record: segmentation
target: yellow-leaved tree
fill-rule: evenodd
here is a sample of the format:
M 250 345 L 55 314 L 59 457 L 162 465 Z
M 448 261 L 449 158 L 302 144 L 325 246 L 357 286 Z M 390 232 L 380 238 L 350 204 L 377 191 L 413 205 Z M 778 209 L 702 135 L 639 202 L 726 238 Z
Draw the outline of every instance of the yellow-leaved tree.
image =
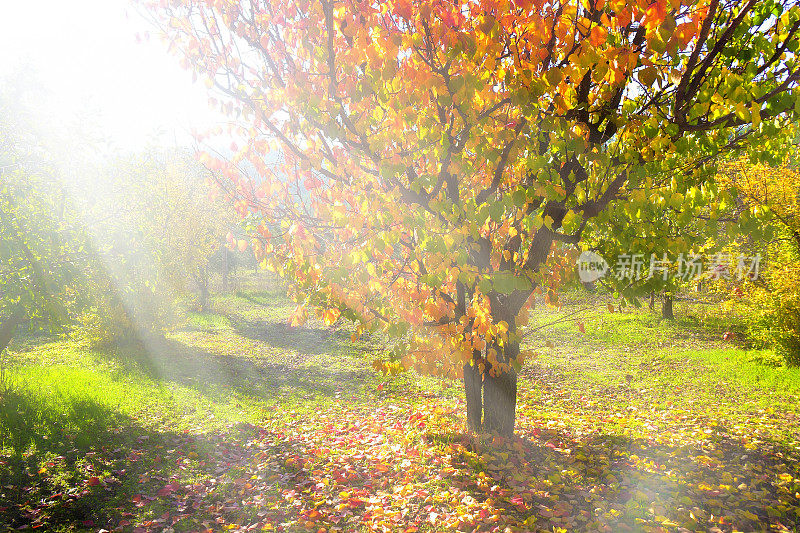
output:
M 748 159 L 740 158 L 722 165 L 717 180 L 736 200 L 740 209 L 748 210 L 758 224 L 753 230 L 762 238 L 757 240 L 750 238 L 739 243 L 738 249 L 752 255 L 764 256 L 759 274 L 733 290 L 735 304 L 748 320 L 750 337 L 760 346 L 773 346 L 789 365 L 800 365 L 800 172 L 797 145 L 786 146 L 784 160 L 778 164 L 751 163 Z

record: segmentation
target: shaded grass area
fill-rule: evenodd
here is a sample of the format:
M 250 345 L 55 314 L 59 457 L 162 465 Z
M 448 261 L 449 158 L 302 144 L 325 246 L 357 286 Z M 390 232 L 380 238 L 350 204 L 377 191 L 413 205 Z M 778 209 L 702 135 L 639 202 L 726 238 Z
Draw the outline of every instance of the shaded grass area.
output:
M 299 329 L 285 326 L 292 305 L 276 290 L 215 297 L 212 313 L 190 314 L 185 326 L 163 338 L 99 353 L 64 341 L 16 348 L 0 406 L 0 526 L 50 530 L 193 531 L 201 529 L 312 531 L 655 531 L 762 530 L 791 531 L 800 525 L 797 401 L 800 397 L 800 374 L 795 370 L 761 364 L 763 353 L 743 350 L 693 321 L 666 323 L 646 311 L 608 313 L 601 301 L 591 311 L 536 331 L 524 344 L 531 355 L 521 374 L 516 438 L 510 441 L 464 433 L 460 385 L 406 374 L 386 380 L 369 369 L 378 346 L 368 340 L 352 343 L 348 329 L 330 329 L 313 322 Z M 573 311 L 538 308 L 532 316 L 531 330 L 553 322 Z
M 181 458 L 192 457 L 196 460 L 209 453 L 209 441 L 196 439 L 174 427 L 173 422 L 180 421 L 182 425 L 195 425 L 201 420 L 217 419 L 223 421 L 237 412 L 224 406 L 209 406 L 205 413 L 198 398 L 189 391 L 171 390 L 155 383 L 116 377 L 98 367 L 91 368 L 55 364 L 47 367 L 28 365 L 15 369 L 2 394 L 0 424 L 4 454 L 0 460 L 0 522 L 8 527 L 42 528 L 49 530 L 94 529 L 124 525 L 136 517 L 138 521 L 154 519 L 164 512 L 164 505 L 153 505 L 140 514 L 131 497 L 144 491 L 159 491 L 179 472 Z M 77 357 L 75 363 L 92 364 L 84 358 Z

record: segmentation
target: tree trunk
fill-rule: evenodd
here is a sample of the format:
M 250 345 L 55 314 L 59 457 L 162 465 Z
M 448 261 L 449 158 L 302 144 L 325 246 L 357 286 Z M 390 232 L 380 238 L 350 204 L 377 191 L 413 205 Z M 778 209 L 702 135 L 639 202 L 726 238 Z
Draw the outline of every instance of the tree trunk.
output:
M 662 312 L 662 319 L 674 320 L 673 303 L 673 299 L 672 295 L 665 294 L 663 295 Z
M 514 430 L 517 389 L 517 373 L 512 369 L 497 376 L 493 376 L 488 373 L 484 374 L 484 429 L 508 437 L 512 436 Z
M 495 432 L 505 437 L 509 437 L 513 435 L 515 419 L 515 413 L 517 394 L 517 372 L 511 367 L 510 369 L 498 375 L 494 376 L 488 371 L 484 373 L 484 415 L 483 428 L 487 431 Z M 497 356 L 502 362 L 507 363 L 511 360 L 516 358 L 519 352 L 519 341 L 506 342 L 504 351 L 497 350 L 501 355 Z
M 209 292 L 209 272 L 207 267 L 199 269 L 197 278 L 200 295 L 200 308 L 201 312 L 206 312 L 208 309 L 208 304 L 210 295 Z
M 654 310 L 655 306 L 655 291 L 651 291 L 650 293 L 649 308 L 651 311 Z
M 201 312 L 205 312 L 208 310 L 209 292 L 207 285 L 202 285 L 200 288 L 200 308 Z
M 14 313 L 0 324 L 0 356 L 10 343 L 14 336 L 15 331 L 17 327 L 22 321 L 25 315 L 24 308 L 20 306 L 14 312 Z
M 482 411 L 483 407 L 482 396 L 483 377 L 480 372 L 478 361 L 480 357 L 480 351 L 474 351 L 472 364 L 468 363 L 464 364 L 463 374 L 467 413 L 467 426 L 470 431 L 475 432 L 480 432 L 482 428 Z
M 229 260 L 229 252 L 227 248 L 223 248 L 223 260 L 222 283 L 222 289 L 224 293 L 227 293 L 229 289 L 229 273 L 230 269 Z
M 20 304 L 11 316 L 3 321 L 0 325 L 0 387 L 6 388 L 5 375 L 5 365 L 4 356 L 5 350 L 13 338 L 18 325 L 21 323 L 25 316 L 25 310 Z M 3 393 L 0 390 L 0 395 Z

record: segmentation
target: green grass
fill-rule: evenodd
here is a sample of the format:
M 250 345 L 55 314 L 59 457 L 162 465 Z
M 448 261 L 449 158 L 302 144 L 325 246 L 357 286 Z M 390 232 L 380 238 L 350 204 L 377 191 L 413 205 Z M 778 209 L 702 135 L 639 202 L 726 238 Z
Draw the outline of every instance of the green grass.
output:
M 708 328 L 697 318 L 704 308 L 676 305 L 676 322 L 664 321 L 647 309 L 609 313 L 601 299 L 593 310 L 564 318 L 579 306 L 534 310 L 524 347 L 531 355 L 520 375 L 516 441 L 503 444 L 464 433 L 461 385 L 407 373 L 387 380 L 369 368 L 381 348 L 375 339 L 351 343 L 348 328 L 327 328 L 316 322 L 290 329 L 285 321 L 294 306 L 275 289 L 215 296 L 211 313 L 189 313 L 186 325 L 163 338 L 98 352 L 68 341 L 18 343 L 10 356 L 0 406 L 0 525 L 69 531 L 107 528 L 191 531 L 203 528 L 255 524 L 285 527 L 287 531 L 403 529 L 411 524 L 422 530 L 555 530 L 639 530 L 645 526 L 701 530 L 733 523 L 745 531 L 783 516 L 785 524 L 796 524 L 800 473 L 798 465 L 800 370 L 768 365 L 770 352 L 748 351 L 722 339 L 717 325 Z M 397 514 L 388 519 L 363 502 L 370 498 Z M 423 507 L 440 517 L 431 522 Z M 566 501 L 572 511 L 561 514 Z
M 191 311 L 187 313 L 187 325 L 194 328 L 208 330 L 213 330 L 230 328 L 232 326 L 231 322 L 226 316 L 211 312 L 204 313 Z
M 746 388 L 761 400 L 761 404 L 775 406 L 781 400 L 791 400 L 780 407 L 793 410 L 797 398 L 800 398 L 800 367 L 788 367 L 780 363 L 780 359 L 775 358 L 773 350 L 748 350 L 737 348 L 725 348 L 723 349 L 710 349 L 681 352 L 671 357 L 675 360 L 686 360 L 701 362 L 710 379 L 729 381 Z
M 675 309 L 677 320 L 661 320 L 659 310 L 637 309 L 609 312 L 604 302 L 598 301 L 591 309 L 572 315 L 581 306 L 575 305 L 563 309 L 539 308 L 532 313 L 528 331 L 535 330 L 523 344 L 532 358 L 521 374 L 523 403 L 534 402 L 543 394 L 550 396 L 536 418 L 564 419 L 569 417 L 570 405 L 592 396 L 598 412 L 590 428 L 645 436 L 648 432 L 646 416 L 652 412 L 652 406 L 666 404 L 692 412 L 700 410 L 732 425 L 742 418 L 759 422 L 759 430 L 773 438 L 789 443 L 800 440 L 796 423 L 786 423 L 782 415 L 767 422 L 759 411 L 766 409 L 791 418 L 797 415 L 800 386 L 800 369 L 775 366 L 776 359 L 770 350 L 752 350 L 741 347 L 735 339 L 727 341 L 722 338 L 721 323 L 708 324 L 699 318 L 709 312 L 706 304 L 680 302 Z M 631 427 L 621 429 L 616 421 L 604 426 L 601 422 L 610 410 L 614 412 L 612 419 L 625 418 Z M 641 413 L 638 417 L 626 417 L 625 410 Z M 585 423 L 587 417 L 582 414 L 576 424 Z
M 184 484 L 211 479 L 220 472 L 207 471 L 202 463 L 215 464 L 214 443 L 236 443 L 236 424 L 265 424 L 276 418 L 285 421 L 309 419 L 322 410 L 334 411 L 344 402 L 375 402 L 380 378 L 369 369 L 369 346 L 344 342 L 350 332 L 321 330 L 313 327 L 287 328 L 284 315 L 291 304 L 273 292 L 227 295 L 214 299 L 215 313 L 189 313 L 187 326 L 166 337 L 108 350 L 91 350 L 68 340 L 32 345 L 23 338 L 6 369 L 0 408 L 0 485 L 20 489 L 0 489 L 0 524 L 42 526 L 52 529 L 96 528 L 122 522 L 146 522 L 163 512 L 163 502 L 149 503 L 140 509 L 130 504 L 137 494 L 157 492 L 172 477 Z M 163 460 L 185 452 L 188 446 L 198 455 L 182 469 Z M 182 528 L 197 529 L 205 513 L 183 520 Z M 130 455 L 133 450 L 138 458 L 136 468 L 131 468 Z M 93 477 L 103 481 L 97 486 L 88 483 Z M 125 508 L 131 516 L 123 516 L 116 508 Z

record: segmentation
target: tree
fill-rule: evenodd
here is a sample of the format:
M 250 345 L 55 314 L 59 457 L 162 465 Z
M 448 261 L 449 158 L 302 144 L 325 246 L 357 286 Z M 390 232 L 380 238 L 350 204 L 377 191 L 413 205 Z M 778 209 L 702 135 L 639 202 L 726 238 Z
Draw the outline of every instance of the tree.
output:
M 13 78 L 0 80 L 0 356 L 13 339 L 18 326 L 27 323 L 33 327 L 55 330 L 65 325 L 80 299 L 77 287 L 83 278 L 87 255 L 85 249 L 86 237 L 77 218 L 66 209 L 66 193 L 56 177 L 55 163 L 49 152 L 53 142 L 39 129 L 40 119 L 34 104 L 46 95 L 30 72 L 17 72 Z
M 764 258 L 758 276 L 739 283 L 722 281 L 721 285 L 731 293 L 733 308 L 745 314 L 749 337 L 759 346 L 772 346 L 788 365 L 800 366 L 800 180 L 797 138 L 795 133 L 789 135 L 795 143 L 780 146 L 782 158 L 770 164 L 753 163 L 744 158 L 737 158 L 724 162 L 716 179 L 722 189 L 727 191 L 751 224 L 747 236 L 760 235 L 760 239 L 745 239 L 731 243 L 731 249 Z
M 658 204 L 692 205 L 691 189 L 702 185 L 718 156 L 780 133 L 783 122 L 796 116 L 799 8 L 789 1 L 635 0 L 544 2 L 537 0 L 446 2 L 441 0 L 253 2 L 152 1 L 145 3 L 187 63 L 221 94 L 220 104 L 241 126 L 231 132 L 242 139 L 230 161 L 201 156 L 238 197 L 240 213 L 262 218 L 252 246 L 276 271 L 289 278 L 299 303 L 296 320 L 315 306 L 329 322 L 341 316 L 400 339 L 393 356 L 443 374 L 464 376 L 468 426 L 512 434 L 520 354 L 518 324 L 536 290 L 546 292 L 559 274 L 544 267 L 554 242 L 579 243 L 587 229 L 606 226 L 620 211 L 658 208 Z M 250 180 L 241 165 L 255 168 L 259 178 Z M 666 181 L 670 187 L 653 187 L 653 180 Z
M 117 157 L 104 166 L 85 171 L 78 180 L 77 189 L 90 190 L 78 204 L 77 209 L 83 214 L 97 247 L 93 278 L 97 309 L 91 310 L 82 318 L 84 334 L 95 344 L 119 343 L 137 339 L 140 334 L 155 333 L 170 325 L 176 317 L 174 299 L 196 289 L 201 309 L 208 305 L 210 263 L 215 253 L 224 245 L 226 233 L 236 217 L 222 202 L 209 199 L 206 180 L 211 176 L 190 154 L 182 151 L 149 151 L 144 153 Z
M 73 221 L 65 218 L 59 219 L 53 215 L 59 212 L 59 196 L 51 194 L 52 184 L 39 176 L 19 170 L 0 173 L 0 354 L 6 348 L 13 338 L 17 326 L 26 321 L 33 321 L 45 326 L 58 328 L 68 321 L 68 311 L 78 298 L 74 289 L 83 272 L 83 235 Z
M 740 220 L 737 213 L 725 208 L 726 202 L 730 203 L 729 195 L 712 182 L 689 188 L 684 194 L 689 198 L 688 203 L 682 195 L 674 196 L 671 182 L 663 179 L 661 183 L 653 183 L 649 192 L 652 203 L 646 208 L 616 210 L 614 218 L 604 225 L 592 227 L 583 234 L 584 245 L 605 259 L 609 271 L 599 281 L 627 304 L 639 307 L 641 298 L 649 296 L 651 309 L 655 308 L 655 295 L 659 294 L 662 302 L 661 313 L 663 319 L 674 319 L 673 303 L 675 295 L 683 288 L 708 276 L 714 260 L 722 247 L 718 237 L 722 228 L 732 233 L 738 229 Z

